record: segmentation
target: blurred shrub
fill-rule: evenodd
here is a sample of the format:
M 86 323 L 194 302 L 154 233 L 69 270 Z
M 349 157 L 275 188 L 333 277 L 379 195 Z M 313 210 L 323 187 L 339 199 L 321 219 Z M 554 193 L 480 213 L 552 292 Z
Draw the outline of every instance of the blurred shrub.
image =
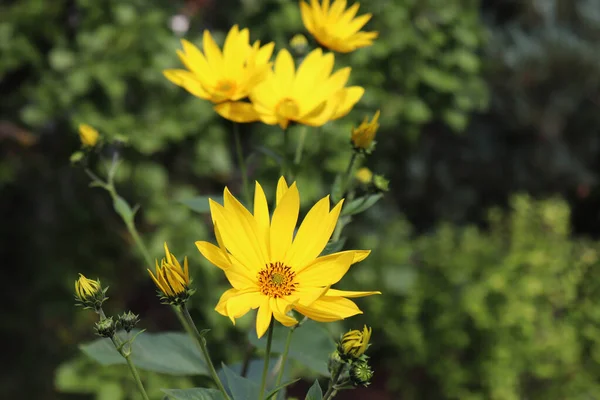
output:
M 569 208 L 564 201 L 557 199 L 535 201 L 525 195 L 512 198 L 510 214 L 495 209 L 489 213 L 489 231 L 471 227 L 459 228 L 445 224 L 433 233 L 410 240 L 408 226 L 400 221 L 389 226 L 382 242 L 368 236 L 364 242 L 375 250 L 356 273 L 361 282 L 375 279 L 368 266 L 377 272 L 378 285 L 384 293 L 376 302 L 364 302 L 371 322 L 380 321 L 374 332 L 384 332 L 387 364 L 391 371 L 388 384 L 404 399 L 565 399 L 594 398 L 600 395 L 598 359 L 600 361 L 600 312 L 597 304 L 600 296 L 599 243 L 570 238 Z

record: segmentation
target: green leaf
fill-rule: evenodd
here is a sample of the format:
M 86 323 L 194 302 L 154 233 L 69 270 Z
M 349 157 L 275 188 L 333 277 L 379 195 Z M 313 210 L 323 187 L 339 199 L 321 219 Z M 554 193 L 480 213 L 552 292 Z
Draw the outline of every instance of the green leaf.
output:
M 210 195 L 206 196 L 200 196 L 188 199 L 183 199 L 179 201 L 192 210 L 199 213 L 206 213 L 210 212 L 209 199 L 211 199 L 222 204 L 223 200 L 223 196 L 219 195 Z
M 232 396 L 233 400 L 254 400 L 259 397 L 260 387 L 254 382 L 241 376 L 233 371 L 224 364 L 222 364 L 222 369 L 225 375 L 227 383 L 227 387 Z
M 307 393 L 305 400 L 322 400 L 323 396 L 322 390 L 317 379 L 315 381 Z
M 266 394 L 265 399 L 267 400 L 271 398 L 284 388 L 294 383 L 298 382 L 301 378 L 297 378 L 297 379 L 292 380 L 285 383 L 281 384 L 273 389 L 269 392 Z
M 163 392 L 168 395 L 169 400 L 223 400 L 224 398 L 222 394 L 219 390 L 215 389 L 201 388 L 193 388 L 189 389 L 162 389 Z
M 354 215 L 363 212 L 374 205 L 375 203 L 383 197 L 383 193 L 379 193 L 361 197 L 353 200 L 346 205 L 342 210 L 342 215 Z
M 174 375 L 208 375 L 208 371 L 201 354 L 196 345 L 188 335 L 178 332 L 165 332 L 161 333 L 145 333 L 139 336 L 132 345 L 132 360 L 137 367 L 145 370 Z M 126 364 L 125 360 L 116 350 L 110 339 L 102 338 L 89 343 L 80 345 L 80 349 L 86 354 L 101 364 L 106 365 Z M 121 332 L 119 337 L 124 337 L 125 333 Z M 134 329 L 133 334 L 138 332 Z
M 344 237 L 339 240 L 334 242 L 328 242 L 325 248 L 321 254 L 321 256 L 327 255 L 330 254 L 341 251 L 347 239 Z
M 134 213 L 129 205 L 122 197 L 117 194 L 115 194 L 113 198 L 113 206 L 115 210 L 121 217 L 125 222 L 132 222 Z
M 308 369 L 324 376 L 329 374 L 327 367 L 328 357 L 335 347 L 335 344 L 329 333 L 320 325 L 313 321 L 307 321 L 293 333 L 288 357 L 296 361 Z M 271 352 L 280 354 L 284 351 L 288 328 L 277 324 L 274 329 Z M 256 338 L 256 332 L 252 331 L 249 334 L 249 341 L 256 347 L 260 349 L 266 349 L 266 336 L 261 339 Z

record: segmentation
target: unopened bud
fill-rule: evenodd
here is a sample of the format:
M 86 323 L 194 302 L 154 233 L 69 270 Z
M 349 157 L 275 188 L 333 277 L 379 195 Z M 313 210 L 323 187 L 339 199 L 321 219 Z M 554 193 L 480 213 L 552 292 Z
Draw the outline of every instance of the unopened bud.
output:
M 350 378 L 352 382 L 356 386 L 363 386 L 365 387 L 369 385 L 371 380 L 373 376 L 373 372 L 366 360 L 360 360 L 353 363 L 350 369 Z
M 130 332 L 136 325 L 139 321 L 139 315 L 134 314 L 130 311 L 127 312 L 119 316 L 118 322 L 118 326 L 127 332 Z
M 115 324 L 112 317 L 108 317 L 101 320 L 95 324 L 95 329 L 97 334 L 102 337 L 107 338 L 111 338 L 115 334 L 116 328 Z

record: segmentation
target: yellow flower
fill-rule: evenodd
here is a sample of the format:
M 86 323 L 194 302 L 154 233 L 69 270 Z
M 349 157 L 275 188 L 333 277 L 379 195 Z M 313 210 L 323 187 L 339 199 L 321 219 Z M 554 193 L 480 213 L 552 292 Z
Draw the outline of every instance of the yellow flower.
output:
M 363 355 L 367 348 L 368 348 L 372 330 L 365 325 L 362 331 L 356 330 L 352 330 L 343 335 L 337 350 L 340 352 L 342 356 L 347 356 L 353 358 L 358 358 Z
M 258 40 L 251 46 L 249 42 L 249 29 L 240 30 L 236 24 L 230 30 L 225 40 L 222 51 L 214 41 L 209 31 L 204 31 L 203 40 L 203 52 L 187 40 L 182 40 L 183 51 L 177 51 L 179 58 L 188 70 L 170 69 L 163 71 L 166 78 L 175 84 L 182 87 L 195 96 L 219 104 L 226 102 L 240 100 L 248 96 L 251 90 L 264 79 L 271 65 L 269 61 L 273 52 L 274 42 L 261 47 Z M 241 103 L 237 106 L 242 114 L 238 116 L 238 120 L 243 119 L 244 111 L 253 109 L 249 103 Z
M 190 283 L 187 257 L 184 258 L 184 265 L 183 269 L 174 255 L 170 253 L 166 243 L 164 243 L 165 255 L 167 256 L 161 260 L 161 266 L 156 260 L 156 274 L 155 276 L 149 268 L 148 272 L 161 293 L 161 297 L 165 302 L 178 305 L 186 301 L 191 293 L 189 286 Z
M 230 318 L 233 323 L 252 309 L 258 309 L 256 327 L 258 338 L 265 333 L 273 317 L 285 326 L 294 326 L 298 321 L 288 314 L 292 309 L 316 321 L 337 321 L 363 312 L 347 297 L 369 296 L 380 292 L 356 292 L 331 289 L 344 275 L 353 264 L 366 258 L 370 252 L 365 250 L 350 250 L 319 257 L 336 226 L 342 205 L 342 200 L 331 210 L 329 196 L 322 199 L 310 210 L 294 236 L 299 212 L 299 193 L 295 183 L 289 187 L 282 177 L 277 185 L 276 206 L 271 218 L 263 189 L 257 181 L 254 198 L 254 211 L 252 215 L 225 187 L 223 205 L 210 200 L 211 213 L 218 246 L 202 241 L 195 242 L 200 253 L 212 263 L 223 270 L 233 288 L 226 291 L 215 308 L 217 312 Z
M 334 0 L 330 7 L 330 0 L 323 0 L 321 5 L 318 0 L 310 0 L 310 5 L 301 0 L 300 4 L 302 19 L 305 27 L 320 44 L 332 50 L 343 53 L 348 53 L 360 48 L 372 45 L 373 40 L 378 37 L 378 32 L 360 32 L 360 30 L 371 18 L 373 14 L 365 14 L 355 18 L 357 12 L 359 8 L 359 3 L 353 4 L 349 9 L 345 10 L 347 4 L 346 0 Z
M 363 167 L 356 172 L 355 176 L 357 180 L 363 184 L 368 184 L 372 181 L 373 177 L 373 173 L 372 172 L 369 168 Z
M 90 280 L 80 273 L 79 278 L 75 283 L 75 292 L 77 299 L 83 302 L 87 302 L 93 300 L 102 290 L 99 280 Z
M 365 91 L 361 86 L 345 87 L 350 74 L 351 68 L 343 68 L 331 74 L 334 64 L 334 57 L 332 53 L 324 54 L 321 49 L 315 49 L 308 54 L 296 72 L 294 60 L 288 51 L 284 49 L 278 53 L 273 70 L 269 71 L 266 78 L 252 90 L 250 97 L 255 113 L 254 120 L 259 120 L 266 124 L 272 125 L 279 124 L 283 130 L 292 122 L 313 126 L 321 126 L 328 122 L 342 117 L 347 114 L 360 99 Z M 216 108 L 217 112 L 227 119 L 236 120 L 236 116 L 241 114 L 237 102 L 220 105 Z M 246 121 L 253 118 L 248 114 L 243 114 Z
M 356 128 L 352 129 L 351 140 L 355 148 L 367 150 L 371 145 L 375 137 L 377 131 L 379 127 L 378 119 L 380 115 L 379 109 L 374 115 L 372 120 L 369 123 L 367 116 L 360 125 Z
M 94 147 L 98 142 L 99 134 L 97 130 L 90 126 L 86 124 L 79 124 L 79 135 L 81 142 L 84 146 L 90 147 Z

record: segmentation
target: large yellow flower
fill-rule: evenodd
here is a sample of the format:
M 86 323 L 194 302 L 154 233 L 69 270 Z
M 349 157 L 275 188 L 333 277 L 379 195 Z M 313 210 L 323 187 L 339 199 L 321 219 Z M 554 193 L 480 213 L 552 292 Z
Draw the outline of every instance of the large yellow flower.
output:
M 203 52 L 186 40 L 182 40 L 183 52 L 178 50 L 177 54 L 188 70 L 170 69 L 163 71 L 165 77 L 175 84 L 182 87 L 192 94 L 200 98 L 208 100 L 216 104 L 231 101 L 236 101 L 247 97 L 252 89 L 264 79 L 271 65 L 269 61 L 273 52 L 274 42 L 261 47 L 258 40 L 251 46 L 249 42 L 249 29 L 240 30 L 236 24 L 231 29 L 226 38 L 222 52 L 214 41 L 209 31 L 204 31 L 203 40 Z M 245 107 L 252 108 L 248 102 Z
M 343 53 L 347 53 L 363 47 L 370 46 L 375 38 L 378 36 L 378 32 L 359 32 L 362 27 L 371 19 L 372 14 L 365 14 L 355 18 L 357 12 L 359 8 L 359 3 L 353 4 L 349 9 L 345 10 L 347 4 L 346 0 L 336 0 L 330 5 L 330 0 L 323 0 L 321 5 L 318 0 L 311 0 L 309 5 L 303 1 L 300 2 L 301 13 L 303 22 L 306 28 L 320 44 L 332 50 Z
M 299 193 L 295 183 L 288 187 L 282 177 L 277 187 L 276 206 L 271 219 L 265 195 L 260 185 L 256 183 L 253 215 L 225 188 L 223 206 L 210 200 L 210 207 L 218 246 L 202 241 L 195 242 L 201 254 L 222 270 L 233 287 L 223 294 L 216 308 L 219 313 L 230 318 L 234 324 L 236 319 L 244 315 L 250 310 L 258 308 L 256 327 L 258 338 L 265 333 L 273 317 L 286 326 L 293 326 L 298 321 L 287 313 L 293 309 L 315 321 L 335 321 L 362 313 L 355 303 L 345 297 L 369 296 L 380 292 L 354 292 L 331 289 L 344 275 L 352 264 L 364 260 L 370 251 L 360 250 L 345 251 L 319 257 L 334 230 L 342 205 L 341 201 L 331 211 L 329 196 L 320 200 L 308 213 L 294 236 L 299 210 Z
M 322 49 L 316 49 L 308 54 L 296 71 L 294 60 L 288 51 L 284 49 L 278 53 L 273 70 L 268 73 L 266 79 L 256 86 L 249 95 L 254 108 L 254 117 L 246 107 L 246 103 L 234 102 L 221 105 L 215 108 L 223 117 L 240 122 L 252 120 L 260 120 L 266 124 L 272 125 L 279 124 L 284 130 L 291 121 L 312 126 L 321 126 L 328 122 L 345 116 L 360 99 L 364 93 L 364 88 L 356 86 L 345 87 L 351 71 L 349 67 L 343 68 L 332 74 L 334 63 L 334 57 L 332 53 L 323 54 Z

